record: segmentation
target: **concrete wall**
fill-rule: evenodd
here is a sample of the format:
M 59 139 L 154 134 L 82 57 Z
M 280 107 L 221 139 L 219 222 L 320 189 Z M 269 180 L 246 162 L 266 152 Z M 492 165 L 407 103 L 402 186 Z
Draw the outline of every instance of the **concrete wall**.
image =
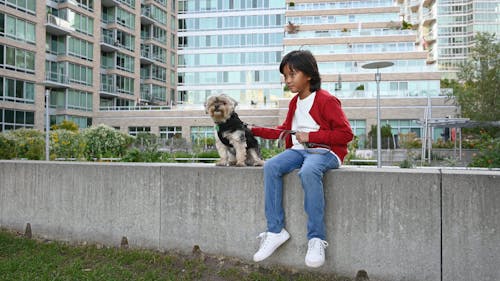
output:
M 59 240 L 100 242 L 109 245 L 119 245 L 122 236 L 127 236 L 130 246 L 163 250 L 174 249 L 190 252 L 194 245 L 199 245 L 203 252 L 233 256 L 250 261 L 258 246 L 257 234 L 265 230 L 263 205 L 262 168 L 242 168 L 216 167 L 211 164 L 141 164 L 119 163 L 81 163 L 30 161 L 0 161 L 0 226 L 23 231 L 27 222 L 31 223 L 33 234 Z M 344 167 L 325 174 L 326 218 L 329 245 L 326 264 L 318 270 L 352 276 L 360 269 L 366 269 L 372 278 L 387 280 L 444 281 L 497 280 L 500 275 L 500 206 L 500 172 L 427 169 L 362 168 Z M 285 176 L 284 204 L 286 213 L 286 227 L 293 237 L 264 264 L 279 264 L 305 269 L 304 258 L 307 247 L 303 195 L 296 172 Z

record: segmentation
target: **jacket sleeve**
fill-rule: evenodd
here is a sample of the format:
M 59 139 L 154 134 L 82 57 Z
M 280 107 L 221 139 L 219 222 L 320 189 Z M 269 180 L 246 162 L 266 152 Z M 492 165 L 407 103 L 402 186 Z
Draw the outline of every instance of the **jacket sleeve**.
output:
M 347 145 L 353 138 L 351 127 L 346 116 L 341 107 L 340 101 L 336 97 L 332 96 L 328 98 L 326 102 L 321 103 L 319 112 L 321 120 L 319 131 L 309 133 L 309 141 L 313 143 L 320 143 L 337 146 L 338 145 Z
M 291 128 L 291 124 L 294 112 L 295 111 L 293 106 L 292 105 L 296 99 L 295 97 L 290 103 L 288 113 L 287 111 L 287 116 L 283 124 L 278 126 L 274 128 L 258 127 L 253 127 L 251 131 L 256 136 L 261 137 L 267 139 L 277 139 L 281 136 L 283 131 L 292 129 Z M 288 138 L 290 138 L 290 135 L 288 135 Z
M 254 135 L 260 137 L 267 139 L 278 139 L 280 136 L 283 130 L 283 129 L 280 128 L 283 126 L 279 126 L 276 128 L 271 128 L 257 127 L 253 127 L 252 130 L 251 130 Z

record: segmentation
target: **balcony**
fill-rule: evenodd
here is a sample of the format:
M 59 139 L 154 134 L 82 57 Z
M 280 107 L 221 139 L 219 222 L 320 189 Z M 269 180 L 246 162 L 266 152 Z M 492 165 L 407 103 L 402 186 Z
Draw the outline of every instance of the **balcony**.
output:
M 423 15 L 423 25 L 426 26 L 431 24 L 435 22 L 436 21 L 436 17 L 433 12 L 432 10 L 430 11 L 429 11 Z
M 155 60 L 150 52 L 146 50 L 141 50 L 140 63 L 143 64 L 152 64 L 156 61 Z
M 101 83 L 100 86 L 100 95 L 105 96 L 113 97 L 117 97 L 118 95 L 117 90 L 115 85 L 113 85 Z
M 118 6 L 119 3 L 121 3 L 117 0 L 101 0 L 101 5 L 104 7 L 111 7 Z
M 410 1 L 409 2 L 410 7 L 412 11 L 413 12 L 419 11 L 418 10 L 420 6 L 420 1 L 418 0 L 412 0 Z
M 435 55 L 432 48 L 428 52 L 428 54 L 426 62 L 428 64 L 434 64 L 436 61 Z
M 151 11 L 150 7 L 144 6 L 141 9 L 141 24 L 145 25 L 154 24 L 156 21 L 152 18 Z
M 430 6 L 436 1 L 434 0 L 424 0 L 423 2 L 423 6 L 426 7 Z
M 114 38 L 116 37 L 112 34 L 103 34 L 105 33 L 101 34 L 101 38 L 100 42 L 101 50 L 104 52 L 113 52 L 118 51 L 121 47 L 121 45 L 119 41 Z
M 48 13 L 47 18 L 47 23 L 45 24 L 47 33 L 60 36 L 61 35 L 68 35 L 73 32 L 75 31 L 75 30 L 68 21 Z
M 56 72 L 54 72 L 48 71 L 47 73 L 46 71 L 45 79 L 44 83 L 46 87 L 51 88 L 68 88 L 69 86 L 69 80 L 67 75 Z

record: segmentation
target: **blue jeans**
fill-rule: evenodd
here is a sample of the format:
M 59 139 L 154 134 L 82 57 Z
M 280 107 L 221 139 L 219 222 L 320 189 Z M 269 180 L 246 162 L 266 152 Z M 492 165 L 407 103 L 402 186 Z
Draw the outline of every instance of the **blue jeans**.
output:
M 282 204 L 283 192 L 283 175 L 300 168 L 299 174 L 304 192 L 304 208 L 308 217 L 307 228 L 307 239 L 315 238 L 326 239 L 326 234 L 324 222 L 324 208 L 325 204 L 323 186 L 323 176 L 326 171 L 330 169 L 335 169 L 339 167 L 339 163 L 337 157 L 331 153 L 311 153 L 310 149 L 306 150 L 296 150 L 288 149 L 266 161 L 264 167 L 265 208 L 265 213 L 267 221 L 267 232 L 279 233 L 284 227 L 284 212 Z M 312 149 L 314 151 L 321 151 L 323 150 Z

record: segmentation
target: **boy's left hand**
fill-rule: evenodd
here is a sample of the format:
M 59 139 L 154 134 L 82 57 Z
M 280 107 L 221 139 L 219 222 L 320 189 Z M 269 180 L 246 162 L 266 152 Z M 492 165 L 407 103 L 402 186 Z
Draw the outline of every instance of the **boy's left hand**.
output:
M 297 141 L 300 143 L 305 143 L 309 142 L 309 133 L 307 132 L 296 132 L 295 136 L 296 136 Z

